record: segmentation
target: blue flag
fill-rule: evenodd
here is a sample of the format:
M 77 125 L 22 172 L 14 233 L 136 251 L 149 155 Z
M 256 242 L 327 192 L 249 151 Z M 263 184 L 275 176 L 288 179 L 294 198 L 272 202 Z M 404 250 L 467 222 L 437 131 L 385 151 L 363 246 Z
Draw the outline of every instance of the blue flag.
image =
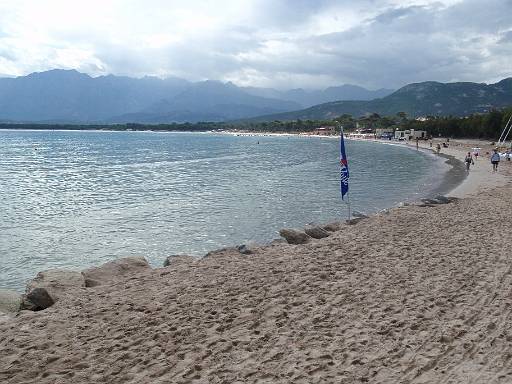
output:
M 341 190 L 341 196 L 343 200 L 344 195 L 348 193 L 349 187 L 348 180 L 349 182 L 349 175 L 348 164 L 345 149 L 344 141 L 343 130 L 341 130 L 340 151 L 340 155 L 341 177 L 341 184 L 340 182 Z

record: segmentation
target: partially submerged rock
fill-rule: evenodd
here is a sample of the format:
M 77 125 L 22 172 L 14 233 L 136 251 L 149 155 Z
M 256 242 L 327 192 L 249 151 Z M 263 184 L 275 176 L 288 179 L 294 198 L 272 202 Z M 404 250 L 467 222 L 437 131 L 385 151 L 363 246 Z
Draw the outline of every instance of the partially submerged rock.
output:
M 242 254 L 247 255 L 255 253 L 257 248 L 258 248 L 258 244 L 253 241 L 250 241 L 245 244 L 240 245 L 237 247 L 238 251 Z
M 304 230 L 307 235 L 313 238 L 318 239 L 324 238 L 330 236 L 330 233 L 322 227 L 318 226 L 308 225 L 310 226 L 306 226 Z
M 150 267 L 146 259 L 142 257 L 128 257 L 115 260 L 104 264 L 99 267 L 95 267 L 82 271 L 82 274 L 85 280 L 85 287 L 93 287 L 108 284 L 118 280 L 123 279 L 130 275 L 149 269 Z
M 240 256 L 240 254 L 239 250 L 235 247 L 227 247 L 215 250 L 209 252 L 204 256 L 205 258 L 214 257 L 229 256 L 231 257 Z
M 285 229 L 287 228 L 279 230 L 279 234 L 290 244 L 302 244 L 307 243 L 312 239 L 309 235 L 304 232 L 294 229 Z
M 172 266 L 180 264 L 186 264 L 195 263 L 198 259 L 199 258 L 193 256 L 181 254 L 182 255 L 172 255 L 167 257 L 164 262 L 163 266 L 165 267 Z
M 85 280 L 80 272 L 58 269 L 42 271 L 27 285 L 26 292 L 23 298 L 22 305 L 22 309 L 36 310 L 42 310 L 51 306 L 74 289 L 79 289 L 85 287 Z
M 422 198 L 421 201 L 423 203 L 426 205 L 436 205 L 441 203 L 438 200 L 429 198 Z
M 22 301 L 22 295 L 14 291 L 0 289 L 0 313 L 14 313 L 19 311 L 21 307 Z
M 431 198 L 423 198 L 419 200 L 411 202 L 403 202 L 398 205 L 398 207 L 416 206 L 417 207 L 433 207 L 437 205 L 443 204 L 447 204 L 452 203 L 458 200 L 459 198 L 440 195 L 436 195 L 435 197 Z
M 447 204 L 451 202 L 451 200 L 449 198 L 442 195 L 438 195 L 434 197 L 434 200 L 438 202 L 440 204 Z
M 442 204 L 448 204 L 458 200 L 456 197 L 448 197 L 441 195 L 437 195 L 433 198 L 425 198 L 421 199 L 421 203 L 417 203 L 414 205 L 423 206 L 430 206 Z

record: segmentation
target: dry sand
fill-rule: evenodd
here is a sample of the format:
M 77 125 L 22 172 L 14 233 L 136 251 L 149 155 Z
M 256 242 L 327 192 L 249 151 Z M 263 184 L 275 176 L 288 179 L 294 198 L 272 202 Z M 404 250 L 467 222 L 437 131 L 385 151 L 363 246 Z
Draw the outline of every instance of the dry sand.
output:
M 477 147 L 481 148 L 480 152 L 480 156 L 471 167 L 466 180 L 456 188 L 450 192 L 451 196 L 459 197 L 459 198 L 478 195 L 481 191 L 494 187 L 498 187 L 506 185 L 508 179 L 504 172 L 493 173 L 489 172 L 492 168 L 489 158 L 494 146 L 487 142 L 472 140 L 450 140 L 448 148 L 442 148 L 441 153 L 455 158 L 463 162 L 467 152 L 473 152 L 472 148 Z M 446 139 L 435 139 L 433 142 L 433 149 L 439 143 L 446 142 Z M 430 149 L 428 142 L 423 141 L 419 142 L 420 147 Z M 500 169 L 508 165 L 502 160 Z M 409 143 L 410 146 L 415 146 L 415 143 Z
M 279 244 L 258 249 L 251 256 L 228 251 L 193 262 L 183 261 L 169 267 L 147 270 L 115 284 L 77 290 L 74 295 L 41 312 L 24 311 L 14 319 L 0 324 L 0 383 L 420 383 L 512 383 L 512 278 L 509 245 L 512 241 L 510 210 L 512 202 L 512 185 L 508 182 L 511 164 L 502 164 L 499 183 L 489 183 L 490 163 L 482 158 L 469 179 L 474 184 L 466 193 L 480 190 L 480 194 L 447 205 L 396 208 L 344 228 L 327 238 L 304 245 Z

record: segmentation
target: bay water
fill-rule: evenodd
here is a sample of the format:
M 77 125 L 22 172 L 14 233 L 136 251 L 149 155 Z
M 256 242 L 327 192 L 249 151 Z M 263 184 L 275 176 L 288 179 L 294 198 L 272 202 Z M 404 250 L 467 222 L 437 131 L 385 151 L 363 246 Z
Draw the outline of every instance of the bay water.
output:
M 251 242 L 264 243 L 278 237 L 278 230 L 285 227 L 300 228 L 311 222 L 319 223 L 346 219 L 347 205 L 340 197 L 339 140 L 330 138 L 287 136 L 253 136 L 207 133 L 4 130 L 0 135 L 0 287 L 22 291 L 26 283 L 40 271 L 52 268 L 82 269 L 125 256 L 145 256 L 153 266 L 161 266 L 167 256 L 180 253 L 201 256 L 211 250 Z M 400 146 L 358 141 L 346 141 L 350 172 L 350 197 L 353 210 L 369 213 L 432 194 L 440 185 L 449 168 L 440 157 Z

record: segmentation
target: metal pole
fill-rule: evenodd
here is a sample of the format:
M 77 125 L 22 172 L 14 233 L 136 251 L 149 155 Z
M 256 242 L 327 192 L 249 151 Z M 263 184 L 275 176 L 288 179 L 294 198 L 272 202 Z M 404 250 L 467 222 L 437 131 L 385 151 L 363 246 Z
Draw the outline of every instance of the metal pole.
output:
M 350 192 L 348 192 L 347 195 L 348 214 L 348 220 L 350 223 L 351 217 L 351 213 L 350 196 Z
M 507 128 L 512 118 L 512 114 L 509 118 L 509 119 L 500 136 L 498 142 L 498 147 L 500 143 Z M 505 141 L 504 139 L 503 141 Z
M 512 124 L 509 125 L 510 121 L 511 117 L 512 119 L 512 114 L 510 118 L 509 117 L 509 122 L 507 123 L 508 127 L 508 129 L 505 135 L 502 140 L 502 144 L 505 144 L 506 140 L 507 139 L 509 134 L 512 127 Z M 507 127 L 506 125 L 505 129 Z

